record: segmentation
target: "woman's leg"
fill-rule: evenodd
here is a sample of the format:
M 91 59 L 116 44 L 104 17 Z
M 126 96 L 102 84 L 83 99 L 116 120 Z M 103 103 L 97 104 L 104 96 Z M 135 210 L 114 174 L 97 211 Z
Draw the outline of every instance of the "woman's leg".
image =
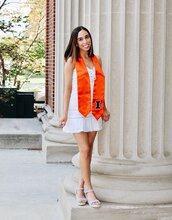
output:
M 82 183 L 84 183 L 85 189 L 92 189 L 91 178 L 90 166 L 91 162 L 92 154 L 93 144 L 96 134 L 96 132 L 91 132 L 85 133 L 87 132 L 81 132 L 83 133 L 78 133 L 74 134 L 74 136 L 76 140 L 79 147 L 80 155 L 80 169 L 81 177 L 79 181 L 80 187 Z M 95 193 L 91 192 L 87 194 L 87 198 L 90 200 L 92 200 L 96 199 Z M 83 197 L 82 192 L 79 193 L 78 196 Z
M 96 131 L 92 131 L 94 132 L 89 132 L 88 135 L 89 142 L 90 148 L 90 158 L 89 159 L 90 161 L 89 162 L 91 166 L 92 153 L 94 141 L 97 133 Z M 93 192 L 89 192 L 87 195 L 87 199 L 90 200 L 95 200 L 96 198 L 95 193 Z M 98 204 L 101 202 L 95 202 L 95 204 L 99 203 Z M 91 189 L 86 187 L 85 187 L 87 189 Z
M 97 131 L 91 131 L 93 132 L 88 132 L 88 136 L 90 148 L 90 163 L 91 165 L 92 153 L 94 141 L 97 133 Z
M 74 136 L 78 145 L 80 154 L 80 169 L 79 184 L 78 189 L 84 189 L 85 179 L 87 183 L 88 181 L 89 183 L 90 179 L 89 160 L 88 153 L 89 155 L 89 147 L 88 134 L 84 132 L 80 133 L 75 133 Z M 76 193 L 76 198 L 81 198 L 85 197 L 84 190 L 77 190 Z
M 95 131 L 91 132 L 88 132 L 88 140 L 90 149 L 89 150 L 89 164 L 91 164 L 91 160 L 92 156 L 93 145 L 96 135 L 97 132 Z M 79 187 L 82 188 L 84 187 L 84 179 L 82 178 L 81 169 L 80 170 L 79 183 Z
M 90 175 L 90 154 L 92 153 L 92 149 L 90 147 L 88 135 L 88 133 L 84 132 L 80 132 L 82 133 L 75 133 L 74 136 L 78 145 L 80 154 L 80 170 L 81 176 L 79 181 L 80 187 L 84 182 L 84 186 L 85 185 L 89 187 L 93 187 L 91 186 Z

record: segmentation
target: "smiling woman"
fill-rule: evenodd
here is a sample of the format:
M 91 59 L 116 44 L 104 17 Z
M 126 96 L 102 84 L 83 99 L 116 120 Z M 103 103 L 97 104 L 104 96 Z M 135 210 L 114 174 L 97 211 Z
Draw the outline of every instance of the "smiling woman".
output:
M 100 201 L 96 198 L 91 181 L 91 174 L 90 167 L 92 155 L 93 145 L 97 132 L 102 129 L 102 121 L 109 121 L 110 115 L 106 107 L 104 97 L 104 90 L 105 78 L 102 69 L 100 57 L 94 55 L 92 38 L 90 32 L 84 26 L 79 26 L 73 30 L 66 50 L 64 56 L 66 62 L 64 70 L 65 74 L 64 104 L 64 109 L 63 114 L 60 119 L 60 123 L 64 126 L 63 131 L 68 133 L 72 133 L 78 145 L 80 156 L 80 175 L 77 189 L 76 190 L 76 201 L 78 205 L 86 205 L 87 201 L 91 207 L 98 208 L 100 207 Z

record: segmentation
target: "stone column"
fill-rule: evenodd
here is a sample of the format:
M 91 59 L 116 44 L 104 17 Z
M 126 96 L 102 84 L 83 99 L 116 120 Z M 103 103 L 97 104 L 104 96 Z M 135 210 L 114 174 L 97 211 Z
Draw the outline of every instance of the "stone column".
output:
M 172 216 L 172 182 L 172 116 L 171 112 L 172 100 L 172 64 L 171 60 L 172 56 L 172 1 L 168 0 L 102 0 L 86 1 L 69 1 L 71 4 L 75 2 L 75 9 L 80 12 L 78 24 L 82 24 L 89 28 L 93 36 L 95 52 L 102 57 L 103 67 L 106 77 L 106 102 L 111 114 L 111 118 L 104 128 L 99 134 L 94 149 L 92 164 L 92 179 L 95 190 L 99 199 L 111 205 L 109 209 L 113 219 L 124 219 L 121 213 L 121 218 L 115 218 L 116 214 L 112 210 L 117 210 L 119 206 L 115 206 L 115 204 L 126 204 L 131 206 L 120 206 L 121 210 L 129 210 L 128 215 L 128 219 L 161 219 L 165 216 Z M 78 178 L 78 169 L 76 169 L 76 173 L 64 181 L 64 191 L 69 191 L 74 193 Z M 74 166 L 79 167 L 79 155 L 77 154 L 73 159 Z M 133 209 L 139 215 L 135 218 L 130 216 Z M 109 219 L 104 216 L 97 212 L 98 219 Z M 147 211 L 149 215 L 143 216 L 146 205 L 149 205 Z M 93 213 L 90 211 L 89 219 L 93 219 Z M 68 215 L 65 219 L 72 219 Z M 64 198 L 61 204 L 65 205 Z M 141 205 L 140 212 L 138 210 L 139 205 Z M 154 214 L 149 210 L 155 210 Z M 66 10 L 64 14 L 68 14 Z M 157 205 L 156 210 L 154 205 Z
M 109 123 L 102 132 L 98 135 L 98 143 L 94 152 L 92 165 L 93 177 L 93 182 L 96 187 L 100 199 L 104 201 L 132 204 L 157 204 L 172 203 L 172 114 L 170 113 L 172 104 L 172 65 L 168 60 L 172 55 L 172 44 L 170 38 L 172 31 L 172 25 L 170 26 L 172 11 L 172 1 L 109 1 L 109 5 L 106 3 L 101 5 L 100 12 L 103 17 L 101 26 L 107 36 L 103 35 L 101 41 L 105 48 L 100 48 L 100 53 L 105 56 L 103 59 L 107 60 L 108 48 L 112 49 L 105 67 L 107 86 L 107 103 L 111 112 L 111 119 Z M 109 28 L 108 21 L 110 21 L 111 31 L 107 32 Z M 107 12 L 111 10 L 111 15 Z
M 55 40 L 56 44 L 55 51 L 55 84 L 54 107 L 54 112 L 52 112 L 48 105 L 45 108 L 45 114 L 41 115 L 43 123 L 43 128 L 45 132 L 44 135 L 44 146 L 46 153 L 46 162 L 67 162 L 71 161 L 72 156 L 78 152 L 78 148 L 72 134 L 68 134 L 63 132 L 62 127 L 58 125 L 58 121 L 63 112 L 64 75 L 64 52 L 72 29 L 76 24 L 78 22 L 77 17 L 75 11 L 73 19 L 71 13 L 71 5 L 70 1 L 64 0 L 66 1 L 57 0 L 56 3 L 56 23 Z M 64 11 L 66 15 L 64 17 Z M 69 22 L 70 18 L 72 22 Z

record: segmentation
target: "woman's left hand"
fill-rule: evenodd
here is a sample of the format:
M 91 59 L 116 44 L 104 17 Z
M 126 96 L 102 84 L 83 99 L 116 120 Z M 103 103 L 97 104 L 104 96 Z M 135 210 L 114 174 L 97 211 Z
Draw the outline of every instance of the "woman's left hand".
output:
M 110 112 L 106 109 L 105 108 L 103 115 L 102 116 L 102 120 L 106 122 L 109 120 L 110 116 Z

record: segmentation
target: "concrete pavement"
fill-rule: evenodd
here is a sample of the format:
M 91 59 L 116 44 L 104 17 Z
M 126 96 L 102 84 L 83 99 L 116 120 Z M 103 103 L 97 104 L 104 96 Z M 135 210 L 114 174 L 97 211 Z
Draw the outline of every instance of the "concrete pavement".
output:
M 73 166 L 69 163 L 47 164 L 46 165 L 43 151 L 32 150 L 16 149 L 0 149 L 0 220 L 60 220 L 60 213 L 58 213 L 57 201 L 59 194 L 59 185 L 62 178 L 72 172 Z
M 18 148 L 23 149 L 21 148 L 32 149 L 41 149 L 42 147 L 42 133 L 41 122 L 36 118 L 22 119 L 24 118 L 0 118 L 0 148 L 5 148 L 5 149 L 9 148 L 14 149 L 14 148 Z

